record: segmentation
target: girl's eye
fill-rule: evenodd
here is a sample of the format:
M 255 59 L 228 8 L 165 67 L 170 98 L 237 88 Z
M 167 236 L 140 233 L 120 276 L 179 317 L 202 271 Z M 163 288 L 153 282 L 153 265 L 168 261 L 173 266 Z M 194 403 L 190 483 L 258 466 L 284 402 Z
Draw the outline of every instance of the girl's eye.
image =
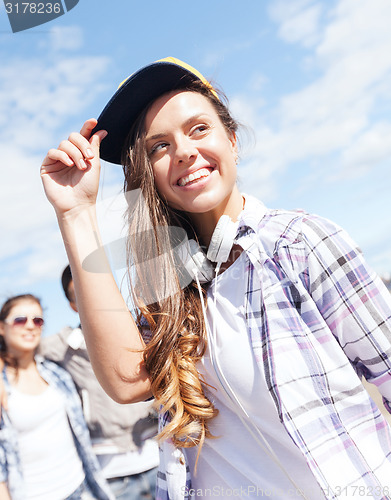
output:
M 193 128 L 192 132 L 196 134 L 205 132 L 208 128 L 208 126 L 204 124 L 200 124 Z
M 166 147 L 169 146 L 167 145 L 169 144 L 161 142 L 163 143 L 159 143 L 152 146 L 149 152 L 149 156 L 151 156 L 156 153 L 160 151 Z

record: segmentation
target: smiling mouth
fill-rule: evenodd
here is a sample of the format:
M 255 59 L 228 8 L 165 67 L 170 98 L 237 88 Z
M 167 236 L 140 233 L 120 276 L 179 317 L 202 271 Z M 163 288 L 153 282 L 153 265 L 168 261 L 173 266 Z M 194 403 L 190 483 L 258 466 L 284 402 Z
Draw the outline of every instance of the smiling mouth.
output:
M 183 187 L 194 183 L 198 181 L 199 179 L 209 177 L 213 169 L 203 168 L 185 177 L 180 178 L 177 183 L 179 187 L 180 186 Z
M 24 334 L 23 339 L 28 341 L 35 340 L 36 336 L 34 335 L 25 335 Z

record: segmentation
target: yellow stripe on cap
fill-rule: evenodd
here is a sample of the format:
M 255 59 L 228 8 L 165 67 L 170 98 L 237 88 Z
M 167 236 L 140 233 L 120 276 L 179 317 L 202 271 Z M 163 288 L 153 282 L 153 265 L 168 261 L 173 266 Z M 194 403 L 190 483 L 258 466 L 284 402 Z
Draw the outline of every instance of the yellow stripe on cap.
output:
M 167 58 L 160 59 L 154 62 L 168 62 L 182 67 L 191 73 L 192 73 L 211 91 L 217 99 L 219 99 L 218 94 L 208 80 L 197 70 L 188 64 L 174 57 L 165 57 Z M 131 75 L 125 79 L 119 84 L 118 89 L 129 79 L 132 75 Z
M 215 90 L 208 80 L 197 70 L 188 64 L 174 57 L 166 57 L 155 62 L 170 62 L 175 64 L 184 68 L 198 77 L 205 86 L 209 88 L 210 91 L 214 94 L 217 99 L 219 99 L 219 98 Z

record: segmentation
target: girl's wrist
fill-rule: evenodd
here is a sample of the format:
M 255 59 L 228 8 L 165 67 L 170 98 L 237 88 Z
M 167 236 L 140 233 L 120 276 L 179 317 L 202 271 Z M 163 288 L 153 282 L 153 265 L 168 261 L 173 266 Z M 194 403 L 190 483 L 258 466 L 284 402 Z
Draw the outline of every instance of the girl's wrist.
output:
M 58 222 L 70 263 L 77 266 L 84 268 L 90 272 L 110 273 L 111 271 L 104 249 L 98 225 L 96 205 L 92 205 L 60 215 Z
M 86 214 L 88 219 L 90 219 L 91 215 L 96 212 L 96 201 L 90 203 L 80 204 L 71 209 L 63 210 L 56 210 L 56 216 L 59 224 L 69 224 L 71 225 L 86 218 Z

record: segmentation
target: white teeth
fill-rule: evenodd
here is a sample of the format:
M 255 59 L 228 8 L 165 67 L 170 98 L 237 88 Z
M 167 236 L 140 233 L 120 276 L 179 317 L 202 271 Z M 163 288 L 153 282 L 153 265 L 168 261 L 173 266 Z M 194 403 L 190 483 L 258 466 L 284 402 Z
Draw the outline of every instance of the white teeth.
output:
M 184 186 L 193 181 L 202 177 L 206 177 L 210 175 L 210 171 L 206 168 L 203 168 L 187 176 L 182 178 L 178 181 L 178 185 L 180 186 Z

